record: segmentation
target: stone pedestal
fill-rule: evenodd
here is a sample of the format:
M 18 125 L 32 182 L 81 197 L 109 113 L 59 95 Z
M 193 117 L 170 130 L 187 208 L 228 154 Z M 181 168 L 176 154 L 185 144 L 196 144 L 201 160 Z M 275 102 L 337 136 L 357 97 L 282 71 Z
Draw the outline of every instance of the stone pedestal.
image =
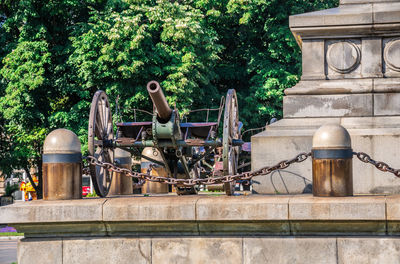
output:
M 53 201 L 36 201 L 0 207 L 0 224 L 10 224 L 25 234 L 25 238 L 18 242 L 18 263 L 49 263 L 53 264 L 64 263 L 155 263 L 340 263 L 397 263 L 400 257 L 400 196 L 372 196 L 329 198 L 319 198 L 308 195 L 278 195 L 274 196 L 260 195 L 221 197 L 200 195 L 190 196 L 133 197 Z
M 396 158 L 400 133 L 400 0 L 341 0 L 338 8 L 290 16 L 290 27 L 298 43 L 302 49 L 302 60 L 303 70 L 301 80 L 296 86 L 285 90 L 286 95 L 283 100 L 283 119 L 267 127 L 266 131 L 252 137 L 252 169 L 273 164 L 283 159 L 287 159 L 301 151 L 310 152 L 312 135 L 320 125 L 331 123 L 337 123 L 348 129 L 352 138 L 354 151 L 361 151 L 370 154 L 374 159 L 381 160 L 396 168 L 400 168 L 400 161 Z M 308 161 L 302 164 L 292 166 L 285 170 L 266 177 L 255 178 L 254 191 L 258 193 L 299 193 L 310 190 L 311 178 L 311 163 Z M 354 193 L 400 193 L 400 180 L 389 174 L 385 174 L 368 165 L 354 159 Z

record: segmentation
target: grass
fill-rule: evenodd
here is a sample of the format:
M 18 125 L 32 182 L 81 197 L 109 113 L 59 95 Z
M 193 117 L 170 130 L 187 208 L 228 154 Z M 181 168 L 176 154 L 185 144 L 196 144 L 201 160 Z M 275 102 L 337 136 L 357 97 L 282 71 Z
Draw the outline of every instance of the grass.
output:
M 1 234 L 0 232 L 0 236 L 23 236 L 24 234 L 25 233 L 11 232 L 2 232 Z

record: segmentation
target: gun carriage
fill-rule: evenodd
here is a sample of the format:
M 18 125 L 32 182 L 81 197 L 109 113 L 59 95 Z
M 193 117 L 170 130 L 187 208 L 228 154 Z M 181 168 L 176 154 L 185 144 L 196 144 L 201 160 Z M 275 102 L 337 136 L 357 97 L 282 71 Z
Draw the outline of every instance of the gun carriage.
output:
M 235 89 L 230 89 L 226 96 L 224 106 L 220 108 L 217 122 L 185 123 L 181 122 L 178 110 L 170 108 L 158 82 L 152 81 L 147 84 L 147 90 L 154 106 L 152 120 L 144 122 L 125 122 L 116 124 L 118 132 L 114 136 L 114 128 L 109 101 L 105 92 L 100 90 L 96 92 L 93 98 L 90 111 L 88 131 L 88 153 L 95 157 L 101 162 L 115 163 L 114 158 L 114 148 L 121 148 L 130 152 L 135 156 L 139 156 L 164 167 L 169 177 L 189 179 L 235 174 L 237 172 L 239 151 L 243 142 L 240 137 L 241 124 L 238 118 L 238 105 Z M 107 196 L 113 176 L 112 172 L 102 167 L 91 164 L 90 171 L 96 193 L 102 197 Z M 151 147 L 158 150 L 162 158 L 162 163 L 144 155 L 141 150 L 146 147 Z M 193 194 L 197 192 L 196 188 L 177 185 L 176 189 L 178 194 Z M 235 188 L 235 182 L 226 182 L 223 187 L 227 195 L 233 195 Z M 218 137 L 218 129 L 223 110 L 222 137 Z

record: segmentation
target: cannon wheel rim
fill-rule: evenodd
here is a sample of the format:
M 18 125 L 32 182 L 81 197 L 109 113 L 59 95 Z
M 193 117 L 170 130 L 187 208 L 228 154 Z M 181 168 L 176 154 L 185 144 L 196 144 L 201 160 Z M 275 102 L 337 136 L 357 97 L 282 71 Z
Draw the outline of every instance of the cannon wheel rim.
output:
M 88 151 L 90 155 L 96 157 L 101 162 L 113 163 L 114 153 L 114 149 L 109 147 L 104 146 L 104 140 L 111 141 L 112 142 L 114 138 L 112 118 L 110 106 L 107 95 L 104 91 L 99 90 L 95 94 L 91 104 L 88 129 Z M 111 185 L 113 173 L 99 166 L 89 164 L 90 172 L 93 184 L 96 194 L 102 197 L 106 197 L 109 191 Z
M 223 150 L 222 154 L 223 160 L 223 175 L 231 175 L 237 173 L 238 160 L 239 148 L 232 146 L 232 139 L 240 139 L 239 130 L 238 105 L 236 93 L 234 89 L 230 89 L 227 94 L 225 105 L 224 117 L 223 126 Z M 235 182 L 224 183 L 224 189 L 227 195 L 233 195 L 235 190 Z

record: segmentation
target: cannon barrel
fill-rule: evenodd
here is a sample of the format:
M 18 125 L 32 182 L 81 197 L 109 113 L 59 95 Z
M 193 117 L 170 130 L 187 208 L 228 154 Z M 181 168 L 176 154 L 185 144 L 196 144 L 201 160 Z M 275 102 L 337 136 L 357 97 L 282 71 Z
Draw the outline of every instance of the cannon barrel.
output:
M 170 119 L 172 112 L 172 111 L 168 104 L 161 88 L 158 82 L 156 81 L 149 81 L 147 85 L 147 90 L 155 107 L 156 107 L 158 115 L 158 118 L 162 121 L 166 122 Z

